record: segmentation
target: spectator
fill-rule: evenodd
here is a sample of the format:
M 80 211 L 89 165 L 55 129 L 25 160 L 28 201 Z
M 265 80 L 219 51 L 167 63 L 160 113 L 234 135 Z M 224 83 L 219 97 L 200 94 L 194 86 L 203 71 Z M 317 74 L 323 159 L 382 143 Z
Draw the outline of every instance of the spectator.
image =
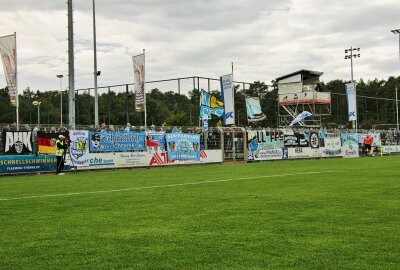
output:
M 372 148 L 371 148 L 373 141 L 373 137 L 369 134 L 367 134 L 364 139 L 364 144 L 365 148 L 366 156 L 371 155 L 372 157 Z
M 130 132 L 131 130 L 131 124 L 129 123 L 127 123 L 126 128 L 125 126 L 124 132 Z

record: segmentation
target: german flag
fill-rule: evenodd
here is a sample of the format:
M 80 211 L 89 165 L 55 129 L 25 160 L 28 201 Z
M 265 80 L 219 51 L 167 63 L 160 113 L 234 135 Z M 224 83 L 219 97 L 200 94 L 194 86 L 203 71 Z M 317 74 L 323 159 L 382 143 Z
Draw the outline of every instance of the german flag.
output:
M 50 133 L 39 131 L 37 133 L 38 153 L 45 154 L 55 154 L 56 152 L 56 143 L 58 136 L 62 134 L 63 135 L 67 137 L 68 134 L 64 133 Z

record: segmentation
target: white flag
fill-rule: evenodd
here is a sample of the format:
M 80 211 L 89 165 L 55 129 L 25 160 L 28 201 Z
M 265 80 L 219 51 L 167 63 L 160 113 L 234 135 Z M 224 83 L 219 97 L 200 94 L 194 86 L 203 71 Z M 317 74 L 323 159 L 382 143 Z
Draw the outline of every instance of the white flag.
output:
M 15 34 L 12 35 L 0 37 L 0 55 L 2 59 L 4 72 L 6 79 L 7 84 L 10 97 L 11 104 L 16 107 L 16 101 L 18 93 L 17 91 L 16 78 L 17 65 L 16 56 L 16 38 Z
M 353 82 L 345 85 L 347 97 L 348 107 L 348 113 L 349 121 L 356 121 L 357 119 L 357 113 L 356 96 L 356 92 L 355 83 Z
M 304 111 L 298 115 L 291 123 L 289 126 L 291 127 L 298 123 L 302 121 L 306 118 L 312 115 L 311 113 L 307 111 Z
M 133 63 L 134 72 L 135 94 L 135 110 L 139 112 L 144 111 L 145 101 L 145 96 L 144 81 L 145 76 L 144 61 L 144 54 L 139 54 L 141 55 L 134 56 L 132 57 Z
M 224 125 L 234 125 L 235 121 L 234 110 L 234 99 L 233 82 L 233 78 L 232 74 L 228 74 L 220 77 L 220 80 L 222 97 L 224 105 L 224 110 L 225 110 L 223 119 L 224 123 Z

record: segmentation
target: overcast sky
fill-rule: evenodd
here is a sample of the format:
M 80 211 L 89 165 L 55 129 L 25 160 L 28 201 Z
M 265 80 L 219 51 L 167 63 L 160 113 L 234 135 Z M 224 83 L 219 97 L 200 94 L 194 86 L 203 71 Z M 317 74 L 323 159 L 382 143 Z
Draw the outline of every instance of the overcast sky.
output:
M 367 80 L 377 78 L 386 79 L 390 76 L 399 76 L 399 39 L 390 30 L 400 28 L 400 3 L 396 0 L 333 0 L 329 1 L 315 0 L 229 0 L 198 1 L 178 0 L 96 0 L 98 68 L 102 72 L 98 80 L 99 86 L 129 83 L 133 82 L 133 71 L 131 56 L 146 50 L 146 81 L 191 76 L 200 76 L 216 78 L 231 71 L 231 62 L 234 62 L 234 80 L 250 82 L 257 80 L 268 82 L 277 77 L 302 69 L 308 69 L 325 72 L 321 80 L 326 82 L 333 79 L 350 80 L 350 62 L 344 59 L 344 50 L 352 46 L 361 48 L 361 58 L 354 61 L 354 78 Z M 56 74 L 64 74 L 63 88 L 67 87 L 67 0 L 0 0 L 0 37 L 17 32 L 18 82 L 20 92 L 28 86 L 33 90 L 51 90 L 60 88 Z M 75 89 L 93 87 L 93 33 L 91 0 L 74 0 Z M 0 65 L 0 88 L 6 85 L 3 69 Z

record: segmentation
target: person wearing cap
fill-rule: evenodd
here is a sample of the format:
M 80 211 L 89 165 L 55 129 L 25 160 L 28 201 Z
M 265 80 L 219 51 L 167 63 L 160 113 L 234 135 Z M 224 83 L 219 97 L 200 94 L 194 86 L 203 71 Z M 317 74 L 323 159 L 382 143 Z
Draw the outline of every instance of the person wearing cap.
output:
M 57 140 L 56 143 L 56 150 L 57 166 L 56 175 L 63 175 L 65 153 L 67 146 L 66 142 L 65 141 L 65 136 L 61 135 L 59 135 Z

